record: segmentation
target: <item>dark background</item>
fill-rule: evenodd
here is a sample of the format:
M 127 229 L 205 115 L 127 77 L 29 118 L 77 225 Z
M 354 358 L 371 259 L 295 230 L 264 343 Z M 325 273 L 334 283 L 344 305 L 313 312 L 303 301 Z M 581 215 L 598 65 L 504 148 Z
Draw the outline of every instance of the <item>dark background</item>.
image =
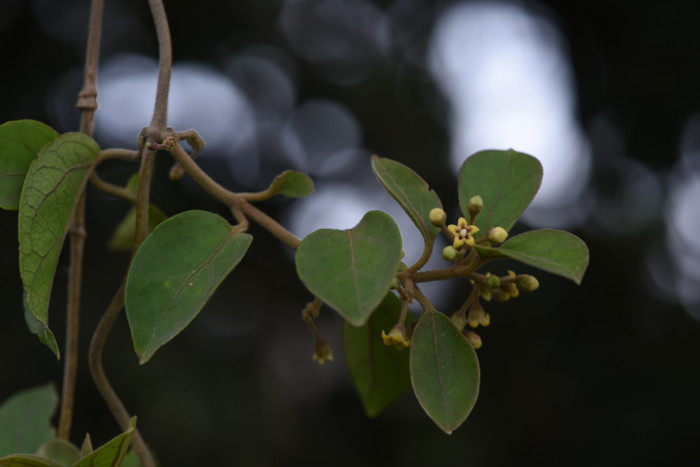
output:
M 673 291 L 678 280 L 695 287 L 668 257 L 669 239 L 674 239 L 666 216 L 677 173 L 681 141 L 699 107 L 700 2 L 659 0 L 636 2 L 532 2 L 516 4 L 553 22 L 563 36 L 575 79 L 576 119 L 593 143 L 588 215 L 570 228 L 590 246 L 591 264 L 581 287 L 542 272 L 539 291 L 491 308 L 492 325 L 481 332 L 486 345 L 479 351 L 482 373 L 481 395 L 468 421 L 450 437 L 436 429 L 409 393 L 375 420 L 366 419 L 344 364 L 339 339 L 341 321 L 327 309 L 318 324 L 336 350 L 336 361 L 321 367 L 311 360 L 312 340 L 299 314 L 310 297 L 297 280 L 290 254 L 266 232 L 252 226 L 252 249 L 192 325 L 142 368 L 137 364 L 124 318 L 118 322 L 106 349 L 106 370 L 131 412 L 139 415 L 139 428 L 165 465 L 449 465 L 482 466 L 531 465 L 699 465 L 700 325 L 691 317 L 698 304 Z M 389 17 L 397 35 L 383 63 L 356 83 L 338 83 L 345 57 L 339 56 L 332 72 L 300 56 L 281 32 L 278 24 L 284 1 L 204 1 L 194 2 L 167 1 L 176 61 L 193 61 L 224 70 L 225 57 L 252 46 L 270 46 L 283 53 L 294 71 L 295 103 L 322 98 L 342 104 L 359 122 L 367 160 L 371 152 L 401 160 L 421 174 L 453 209 L 456 180 L 450 165 L 449 97 L 441 96 L 426 66 L 421 66 L 436 19 L 454 2 L 370 1 L 379 11 L 404 12 Z M 78 90 L 83 58 L 87 1 L 13 0 L 0 6 L 0 52 L 5 59 L 0 79 L 0 121 L 33 117 L 66 132 L 76 130 L 78 115 L 68 104 L 63 114 L 55 109 L 65 88 Z M 1 211 L 0 224 L 0 401 L 19 390 L 51 381 L 60 386 L 61 366 L 24 326 L 17 261 L 16 212 Z M 90 203 L 81 348 L 86 350 L 92 330 L 119 283 L 128 259 L 127 254 L 105 250 L 109 235 L 128 207 L 95 192 Z M 157 49 L 145 1 L 107 1 L 103 61 L 127 51 L 154 57 Z M 88 430 L 99 445 L 119 432 L 93 386 L 84 359 L 80 368 L 73 438 L 78 444 Z M 628 227 L 619 199 L 626 171 L 617 164 L 616 153 L 654 173 L 664 190 L 640 194 L 639 202 L 653 211 L 649 223 Z M 167 181 L 168 160 L 160 155 L 153 199 L 168 215 L 193 207 L 227 213 L 187 185 Z M 65 257 L 58 269 L 51 320 L 60 345 L 63 341 L 66 266 Z M 206 162 L 206 149 L 201 164 L 233 189 L 246 189 L 214 159 Z M 104 168 L 106 177 L 122 182 L 136 167 L 126 163 Z M 600 136 L 600 119 L 614 123 L 617 140 Z M 293 203 L 278 202 L 262 205 L 271 214 L 284 213 Z M 464 295 L 455 287 L 450 308 L 455 309 Z M 265 171 L 249 184 L 255 187 L 271 177 Z M 287 168 L 268 155 L 272 171 Z M 329 33 L 348 33 L 330 24 Z

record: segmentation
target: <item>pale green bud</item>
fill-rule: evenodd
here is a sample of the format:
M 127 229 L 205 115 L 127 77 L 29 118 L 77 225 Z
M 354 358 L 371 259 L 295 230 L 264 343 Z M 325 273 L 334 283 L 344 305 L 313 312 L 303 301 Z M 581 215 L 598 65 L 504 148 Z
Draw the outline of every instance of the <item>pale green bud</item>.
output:
M 491 274 L 487 275 L 488 286 L 491 290 L 492 289 L 500 287 L 501 283 L 500 279 L 498 276 L 490 275 Z
M 516 280 L 517 286 L 520 290 L 528 292 L 534 291 L 539 288 L 539 283 L 536 277 L 527 274 L 523 274 L 518 276 Z
M 458 253 L 456 249 L 451 245 L 448 245 L 443 249 L 442 254 L 443 258 L 448 261 L 454 261 Z

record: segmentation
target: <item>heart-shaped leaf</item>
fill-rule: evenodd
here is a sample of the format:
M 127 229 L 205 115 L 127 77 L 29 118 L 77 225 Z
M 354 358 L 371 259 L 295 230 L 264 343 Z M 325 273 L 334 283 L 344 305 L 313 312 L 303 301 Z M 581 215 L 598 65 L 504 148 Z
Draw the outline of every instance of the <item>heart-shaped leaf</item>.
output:
M 476 218 L 475 223 L 480 230 L 479 237 L 487 235 L 490 228 L 499 226 L 509 231 L 530 203 L 539 189 L 542 178 L 542 166 L 537 159 L 529 155 L 511 150 L 485 150 L 470 156 L 463 164 L 460 170 L 458 180 L 459 203 L 465 217 L 469 217 L 467 206 L 470 199 L 477 194 L 483 198 L 483 208 Z
M 526 232 L 512 237 L 499 247 L 495 248 L 489 247 L 476 247 L 481 257 L 507 257 L 572 280 L 579 285 L 589 264 L 589 251 L 584 241 L 575 235 L 565 231 L 543 229 Z
M 412 337 L 410 360 L 410 370 L 413 389 L 420 404 L 429 417 L 444 431 L 449 435 L 466 420 L 477 400 L 479 390 L 480 372 L 476 352 L 447 316 L 435 311 L 428 311 L 423 313 L 417 324 Z
M 386 213 L 379 211 L 369 211 L 354 228 L 347 230 L 320 229 L 305 237 L 296 252 L 296 267 L 298 275 L 310 291 L 321 298 L 353 325 L 360 326 L 364 324 L 372 312 L 384 298 L 398 269 L 402 250 L 402 241 L 398 227 L 393 219 Z
M 148 361 L 158 349 L 184 329 L 200 311 L 222 281 L 233 269 L 245 254 L 252 240 L 251 235 L 239 233 L 222 217 L 209 212 L 195 210 L 183 212 L 164 221 L 147 237 L 134 256 L 128 275 L 125 292 L 125 305 L 135 350 L 142 364 Z
M 391 196 L 395 199 L 408 215 L 426 239 L 433 239 L 439 234 L 440 228 L 433 225 L 430 220 L 429 215 L 430 211 L 435 208 L 442 208 L 442 203 L 437 195 L 420 176 L 411 169 L 403 164 L 389 159 L 379 157 L 374 155 L 371 161 L 373 171 L 380 182 Z
M 25 177 L 29 167 L 36 157 L 41 148 L 56 138 L 59 134 L 50 127 L 40 122 L 32 120 L 9 121 L 0 126 L 0 209 L 17 210 Z
M 409 350 L 399 350 L 384 344 L 381 335 L 382 331 L 388 333 L 397 323 L 401 310 L 401 301 L 392 293 L 388 293 L 380 305 L 372 314 L 366 324 L 360 327 L 351 326 L 346 320 L 344 324 L 343 340 L 345 358 L 355 386 L 368 416 L 373 417 L 379 414 L 410 387 L 409 366 Z M 406 321 L 407 326 L 414 321 L 413 315 L 408 313 Z
M 0 405 L 0 457 L 16 453 L 24 453 L 35 452 L 41 445 L 54 437 L 54 430 L 49 424 L 57 405 L 58 396 L 53 385 L 46 385 L 25 390 L 12 396 Z
M 70 218 L 77 200 L 87 181 L 92 164 L 99 154 L 99 148 L 92 138 L 80 133 L 67 133 L 59 136 L 42 148 L 37 157 L 28 170 L 20 199 L 18 220 L 19 228 L 20 271 L 27 297 L 27 303 L 32 316 L 48 328 L 48 309 L 53 280 Z

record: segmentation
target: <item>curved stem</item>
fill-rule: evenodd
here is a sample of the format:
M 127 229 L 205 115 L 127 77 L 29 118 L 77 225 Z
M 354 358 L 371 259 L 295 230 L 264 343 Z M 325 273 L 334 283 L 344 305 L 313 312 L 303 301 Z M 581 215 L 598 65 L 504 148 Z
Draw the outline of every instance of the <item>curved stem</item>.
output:
M 182 167 L 192 180 L 216 199 L 229 207 L 233 207 L 237 205 L 241 202 L 240 198 L 234 193 L 220 185 L 205 172 L 201 168 L 188 154 L 181 145 L 178 144 L 170 149 L 170 153 L 173 157 Z
M 89 365 L 92 377 L 95 384 L 121 428 L 126 431 L 129 427 L 130 415 L 106 376 L 102 360 L 103 351 L 106 340 L 113 326 L 123 307 L 126 279 L 125 277 L 120 286 L 102 317 L 92 338 L 89 350 Z M 156 463 L 137 428 L 134 433 L 131 443 L 143 467 L 155 467 Z
M 123 187 L 112 184 L 106 181 L 99 177 L 95 171 L 90 174 L 90 180 L 93 185 L 99 190 L 116 197 L 122 198 L 132 202 L 136 201 L 135 195 L 129 190 Z
M 426 264 L 430 258 L 433 250 L 434 243 L 434 239 L 430 239 L 424 238 L 424 248 L 421 256 L 416 263 L 412 265 L 406 270 L 408 274 L 416 272 Z
M 267 230 L 279 240 L 295 250 L 299 247 L 301 240 L 288 230 L 272 218 L 249 203 L 243 203 L 243 210 L 245 214 Z
M 119 288 L 101 319 L 91 341 L 89 352 L 89 365 L 94 382 L 113 415 L 122 429 L 126 431 L 129 426 L 130 416 L 124 405 L 109 382 L 103 367 L 102 357 L 105 344 L 111 330 L 124 305 L 125 278 Z M 139 173 L 139 184 L 136 199 L 136 210 L 137 210 L 133 252 L 134 254 L 147 235 L 150 184 L 155 161 L 155 153 L 144 148 L 142 152 L 142 161 Z M 154 467 L 156 464 L 145 442 L 137 430 L 132 440 L 133 447 L 143 467 Z

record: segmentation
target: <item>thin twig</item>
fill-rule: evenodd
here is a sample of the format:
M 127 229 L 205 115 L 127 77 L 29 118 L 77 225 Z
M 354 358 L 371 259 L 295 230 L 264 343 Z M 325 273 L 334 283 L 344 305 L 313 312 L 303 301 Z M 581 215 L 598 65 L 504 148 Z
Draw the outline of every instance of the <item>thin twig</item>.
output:
M 122 429 L 127 431 L 131 417 L 107 378 L 102 361 L 102 356 L 105 344 L 111 330 L 124 305 L 124 295 L 126 279 L 124 279 L 121 285 L 101 319 L 91 341 L 89 352 L 89 362 L 93 379 L 108 407 Z M 136 223 L 133 252 L 134 254 L 147 235 L 150 185 L 155 161 L 155 152 L 149 150 L 144 147 L 142 151 L 142 161 L 139 173 L 139 184 L 136 197 Z M 143 467 L 152 467 L 156 465 L 151 453 L 137 429 L 132 440 L 132 445 Z
M 72 213 L 68 231 L 70 238 L 70 258 L 68 280 L 65 357 L 57 438 L 66 440 L 70 438 L 74 407 L 78 363 L 80 314 L 82 279 L 82 268 L 86 233 L 85 228 L 85 190 L 84 188 Z M 81 111 L 80 131 L 88 136 L 92 135 L 94 115 L 97 109 L 97 74 L 102 20 L 104 7 L 103 0 L 93 0 L 91 5 L 86 52 L 83 87 L 79 94 L 76 106 Z
M 126 408 L 109 381 L 104 370 L 102 358 L 105 342 L 124 305 L 124 296 L 126 280 L 126 276 L 112 299 L 100 321 L 91 340 L 89 351 L 89 366 L 93 380 L 112 414 L 121 428 L 126 431 L 129 426 L 130 416 Z M 139 458 L 142 466 L 147 467 L 155 467 L 156 464 L 138 429 L 136 429 L 131 442 L 133 449 Z
M 75 399 L 75 391 L 77 375 L 79 344 L 79 331 L 82 279 L 82 267 L 86 232 L 84 227 L 85 211 L 85 192 L 83 191 L 72 214 L 71 225 L 69 229 L 70 243 L 70 258 L 68 279 L 65 356 L 61 396 L 61 402 L 57 437 L 68 441 L 70 437 Z
M 132 202 L 136 202 L 136 197 L 129 189 L 119 186 L 113 184 L 106 181 L 99 177 L 95 171 L 93 171 L 90 176 L 90 180 L 93 185 L 99 190 L 116 197 L 122 198 Z
M 97 100 L 97 73 L 99 58 L 99 53 L 104 5 L 104 0 L 93 0 L 91 4 L 90 18 L 89 20 L 83 88 L 79 93 L 78 101 L 76 106 L 81 112 L 80 131 L 88 135 L 92 135 L 94 115 L 98 107 Z
M 154 111 L 151 123 L 151 127 L 156 131 L 160 132 L 164 131 L 167 125 L 167 118 L 168 100 L 172 67 L 172 47 L 169 26 L 164 6 L 162 0 L 149 0 L 149 4 L 155 25 L 159 47 L 159 71 Z
M 267 230 L 279 240 L 295 250 L 299 247 L 301 240 L 288 230 L 281 225 L 271 217 L 251 204 L 245 202 L 243 205 L 243 212 L 251 219 Z

